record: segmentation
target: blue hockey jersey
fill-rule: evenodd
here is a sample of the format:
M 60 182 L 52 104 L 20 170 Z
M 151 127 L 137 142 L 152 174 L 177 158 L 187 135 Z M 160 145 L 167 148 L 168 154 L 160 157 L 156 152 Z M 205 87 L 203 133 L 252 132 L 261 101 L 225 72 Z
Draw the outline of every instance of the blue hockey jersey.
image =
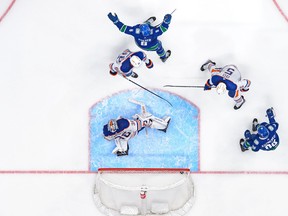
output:
M 249 135 L 245 137 L 247 142 L 248 142 L 252 150 L 256 152 L 260 150 L 267 151 L 275 150 L 278 147 L 279 143 L 279 137 L 277 133 L 276 132 L 279 126 L 279 124 L 276 121 L 268 123 L 266 122 L 262 122 L 261 125 L 265 126 L 268 130 L 269 131 L 269 135 L 266 139 L 262 139 L 257 132 L 257 134 L 244 133 L 247 134 Z
M 133 36 L 136 44 L 141 48 L 145 50 L 152 51 L 156 50 L 158 45 L 158 37 L 168 30 L 169 26 L 169 23 L 162 22 L 160 25 L 155 27 L 151 26 L 150 35 L 145 37 L 141 33 L 140 28 L 140 24 L 138 24 L 134 26 L 130 26 L 126 25 L 120 21 L 114 23 L 118 28 L 120 31 L 126 34 Z

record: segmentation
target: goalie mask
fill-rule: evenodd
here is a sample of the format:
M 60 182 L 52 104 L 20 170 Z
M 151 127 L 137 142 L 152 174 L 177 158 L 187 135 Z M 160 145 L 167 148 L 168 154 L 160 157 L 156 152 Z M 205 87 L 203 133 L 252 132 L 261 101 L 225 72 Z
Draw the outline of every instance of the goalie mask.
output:
M 137 68 L 141 65 L 142 61 L 141 60 L 138 56 L 134 55 L 131 57 L 130 56 L 130 61 L 132 65 L 132 66 Z
M 217 85 L 216 90 L 216 92 L 220 95 L 224 94 L 226 91 L 226 84 L 222 82 L 221 82 Z
M 108 126 L 108 131 L 113 132 L 115 132 L 118 128 L 117 121 L 115 119 L 111 119 L 110 121 L 109 119 Z
M 260 124 L 257 128 L 257 132 L 259 135 L 260 139 L 267 139 L 269 136 L 269 131 L 265 126 L 261 125 Z
M 143 36 L 146 37 L 150 35 L 150 29 L 149 25 L 145 23 L 146 24 L 141 24 L 140 26 L 140 30 Z

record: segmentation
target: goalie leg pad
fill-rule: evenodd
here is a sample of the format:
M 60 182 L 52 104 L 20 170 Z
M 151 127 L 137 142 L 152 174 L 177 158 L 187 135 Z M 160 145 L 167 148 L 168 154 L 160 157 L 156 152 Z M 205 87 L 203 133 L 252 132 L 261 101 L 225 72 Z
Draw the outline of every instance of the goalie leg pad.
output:
M 163 119 L 158 118 L 153 116 L 155 118 L 151 118 L 151 122 L 152 120 L 150 128 L 153 128 L 166 132 L 167 129 L 170 121 L 171 119 L 171 117 L 166 117 Z
M 117 138 L 115 140 L 116 147 L 115 147 L 112 152 L 113 154 L 117 154 L 117 152 L 123 152 L 128 151 L 128 140 Z

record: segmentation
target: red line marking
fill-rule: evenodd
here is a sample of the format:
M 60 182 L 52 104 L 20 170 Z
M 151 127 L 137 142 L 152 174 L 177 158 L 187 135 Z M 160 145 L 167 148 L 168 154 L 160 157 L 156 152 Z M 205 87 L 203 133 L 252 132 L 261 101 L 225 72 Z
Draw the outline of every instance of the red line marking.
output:
M 276 0 L 273 0 L 273 2 L 278 10 L 287 22 L 288 22 L 288 17 L 287 16 L 283 11 Z
M 253 175 L 257 174 L 264 175 L 262 174 L 268 175 L 266 174 L 273 175 L 288 175 L 288 171 L 201 171 L 199 172 L 191 172 L 191 174 L 218 174 L 220 175 L 225 174 L 229 175 L 233 174 L 248 175 L 252 174 Z
M 83 171 L 79 170 L 80 171 L 66 170 L 27 170 L 29 171 L 21 170 L 8 170 L 4 171 L 0 171 L 0 174 L 94 174 L 98 172 L 87 171 Z
M 210 174 L 217 175 L 288 175 L 288 171 L 191 171 L 193 172 L 189 172 L 193 175 L 212 175 Z M 0 170 L 0 175 L 3 174 L 96 174 L 99 172 L 95 171 L 75 170 Z M 163 169 L 159 168 L 126 168 L 122 170 L 133 171 L 148 171 L 146 172 L 152 171 L 156 172 L 165 170 L 169 172 L 173 172 L 181 170 L 187 171 L 190 169 L 180 168 L 170 168 L 172 169 L 167 168 Z M 108 171 L 113 172 L 113 171 L 117 172 L 121 171 L 121 168 L 99 168 L 99 171 Z
M 14 4 L 16 0 L 12 0 L 12 1 L 2 16 L 0 16 L 0 22 L 1 22 L 10 10 Z

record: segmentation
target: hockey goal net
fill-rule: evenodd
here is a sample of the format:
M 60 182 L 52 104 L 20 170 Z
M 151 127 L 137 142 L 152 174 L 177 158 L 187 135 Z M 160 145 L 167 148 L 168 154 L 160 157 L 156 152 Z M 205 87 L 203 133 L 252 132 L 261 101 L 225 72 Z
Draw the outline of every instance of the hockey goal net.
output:
M 193 204 L 194 200 L 194 186 L 189 169 L 142 169 L 126 168 L 122 169 L 116 168 L 102 168 L 98 170 L 94 191 L 94 200 L 99 210 L 106 215 L 113 216 L 120 216 L 143 215 L 152 216 L 159 215 L 163 216 L 167 215 L 172 216 L 179 216 L 184 215 L 189 211 Z

